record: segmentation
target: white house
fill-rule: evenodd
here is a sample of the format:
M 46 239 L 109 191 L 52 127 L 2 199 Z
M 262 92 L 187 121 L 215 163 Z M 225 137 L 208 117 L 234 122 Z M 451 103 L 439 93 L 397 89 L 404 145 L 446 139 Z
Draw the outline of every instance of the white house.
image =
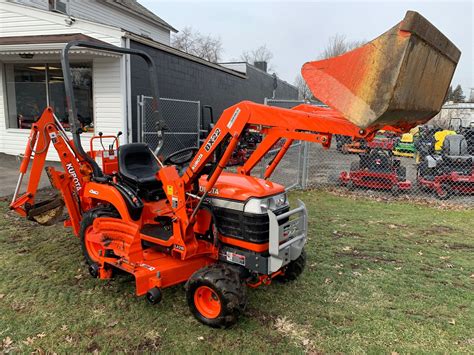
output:
M 201 122 L 199 105 L 212 106 L 216 117 L 226 108 L 242 100 L 250 100 L 263 103 L 266 97 L 296 99 L 298 94 L 297 88 L 263 70 L 245 63 L 218 65 L 170 47 L 170 35 L 175 29 L 155 14 L 151 12 L 134 0 L 0 0 L 0 153 L 17 155 L 24 152 L 31 125 L 40 115 L 46 106 L 51 106 L 66 128 L 68 124 L 66 109 L 63 78 L 60 63 L 60 53 L 65 44 L 76 39 L 97 41 L 121 47 L 143 50 L 153 57 L 157 68 L 157 78 L 150 78 L 143 59 L 82 48 L 72 50 L 70 60 L 78 114 L 82 127 L 88 129 L 82 140 L 85 148 L 93 134 L 101 131 L 110 135 L 122 130 L 121 144 L 137 140 L 142 128 L 138 126 L 139 97 L 150 96 L 149 80 L 158 80 L 161 97 L 171 98 L 172 107 L 165 120 L 190 126 L 185 129 L 186 143 L 180 135 L 180 146 L 197 142 L 198 134 L 196 122 Z M 174 149 L 171 145 L 180 132 L 168 132 L 170 150 Z M 58 160 L 55 150 L 51 149 L 48 159 Z M 186 109 L 185 101 L 199 104 Z
M 25 0 L 7 1 L 1 0 L 0 5 L 0 152 L 11 154 L 19 154 L 24 151 L 31 123 L 36 120 L 46 106 L 52 106 L 60 120 L 67 126 L 63 78 L 60 66 L 60 52 L 66 42 L 76 39 L 95 40 L 122 47 L 129 47 L 129 36 L 133 35 L 169 45 L 170 41 L 170 31 L 177 31 L 164 21 L 134 0 L 96 1 L 58 0 Z M 71 65 L 79 115 L 83 126 L 110 133 L 121 131 L 126 133 L 123 137 L 123 141 L 127 142 L 129 132 L 127 119 L 130 115 L 130 66 L 128 56 L 116 55 L 88 49 L 74 49 L 71 55 Z M 88 139 L 93 133 L 85 133 L 83 141 L 84 145 L 88 144 Z M 48 159 L 56 160 L 57 156 L 52 148 Z

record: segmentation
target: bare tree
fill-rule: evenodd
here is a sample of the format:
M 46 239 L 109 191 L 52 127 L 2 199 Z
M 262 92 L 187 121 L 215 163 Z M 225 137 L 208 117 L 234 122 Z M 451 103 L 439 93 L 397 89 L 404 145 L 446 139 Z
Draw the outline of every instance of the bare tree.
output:
M 173 47 L 211 62 L 220 62 L 223 50 L 222 42 L 220 37 L 214 37 L 211 35 L 202 35 L 199 31 L 195 31 L 190 27 L 186 27 L 181 31 L 172 37 L 171 44 Z
M 250 51 L 243 51 L 240 57 L 241 60 L 251 64 L 262 61 L 267 62 L 268 67 L 267 71 L 274 71 L 274 69 L 272 65 L 270 65 L 270 62 L 273 58 L 273 53 L 267 48 L 266 44 L 265 44 L 255 49 Z
M 301 74 L 298 74 L 295 79 L 294 84 L 295 86 L 298 90 L 298 99 L 301 100 L 309 100 L 313 98 L 313 95 L 305 80 L 304 79 Z
M 348 41 L 345 35 L 341 34 L 337 34 L 331 37 L 330 37 L 328 42 L 325 48 L 318 58 L 323 59 L 341 55 L 346 52 L 363 45 L 366 41 Z

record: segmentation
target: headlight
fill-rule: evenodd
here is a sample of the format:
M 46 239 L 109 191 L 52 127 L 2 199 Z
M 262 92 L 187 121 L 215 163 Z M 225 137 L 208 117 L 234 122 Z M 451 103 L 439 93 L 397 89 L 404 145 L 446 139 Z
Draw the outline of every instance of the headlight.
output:
M 286 193 L 280 194 L 265 198 L 253 198 L 248 200 L 244 208 L 244 212 L 249 213 L 259 214 L 263 214 L 267 212 L 267 210 L 276 210 L 281 208 L 287 205 L 288 203 L 287 197 Z

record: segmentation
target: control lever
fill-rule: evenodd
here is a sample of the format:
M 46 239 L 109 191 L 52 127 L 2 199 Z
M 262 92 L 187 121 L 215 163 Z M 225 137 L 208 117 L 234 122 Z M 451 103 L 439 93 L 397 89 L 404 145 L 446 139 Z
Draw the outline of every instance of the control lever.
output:
M 110 154 L 113 154 L 114 146 L 114 145 L 116 142 L 118 147 L 118 138 L 123 134 L 122 131 L 119 131 L 116 136 L 113 143 L 109 145 L 109 150 Z
M 102 138 L 103 134 L 103 132 L 98 132 L 98 134 L 100 138 L 100 143 L 104 151 L 106 150 L 103 144 Z

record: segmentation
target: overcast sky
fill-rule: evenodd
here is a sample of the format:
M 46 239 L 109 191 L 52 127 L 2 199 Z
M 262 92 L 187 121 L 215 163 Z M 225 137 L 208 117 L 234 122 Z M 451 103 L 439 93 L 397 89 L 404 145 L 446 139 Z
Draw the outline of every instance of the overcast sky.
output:
M 330 37 L 337 33 L 345 35 L 348 40 L 371 40 L 400 21 L 407 10 L 417 10 L 443 32 L 463 52 L 453 80 L 453 85 L 461 84 L 466 95 L 474 84 L 474 60 L 473 56 L 474 38 L 474 1 L 407 1 L 399 0 L 394 2 L 376 1 L 359 2 L 355 1 L 302 1 L 181 1 L 139 0 L 142 4 L 179 30 L 189 25 L 204 34 L 211 34 L 221 38 L 224 47 L 223 60 L 228 61 L 238 59 L 242 51 L 254 49 L 264 44 L 274 53 L 273 66 L 280 77 L 292 84 L 301 67 L 305 62 L 316 58 L 326 45 Z

